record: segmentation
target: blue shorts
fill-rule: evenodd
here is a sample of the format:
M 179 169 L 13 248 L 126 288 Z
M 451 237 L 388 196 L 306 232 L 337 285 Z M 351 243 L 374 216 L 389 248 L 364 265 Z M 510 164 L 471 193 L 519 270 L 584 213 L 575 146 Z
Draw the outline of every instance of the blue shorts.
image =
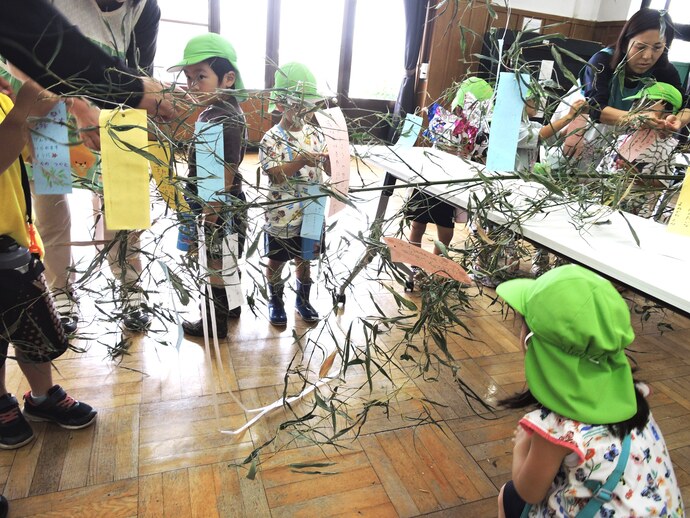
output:
M 503 491 L 503 507 L 506 518 L 520 518 L 526 503 L 518 494 L 515 488 L 512 480 L 505 484 Z
M 287 262 L 293 259 L 304 259 L 304 254 L 303 247 L 304 245 L 302 236 L 298 236 L 287 238 L 280 238 L 265 232 L 264 237 L 264 256 L 269 259 L 280 262 Z M 313 253 L 314 259 L 319 256 L 325 245 L 325 231 L 323 231 L 320 242 L 310 241 L 314 247 Z

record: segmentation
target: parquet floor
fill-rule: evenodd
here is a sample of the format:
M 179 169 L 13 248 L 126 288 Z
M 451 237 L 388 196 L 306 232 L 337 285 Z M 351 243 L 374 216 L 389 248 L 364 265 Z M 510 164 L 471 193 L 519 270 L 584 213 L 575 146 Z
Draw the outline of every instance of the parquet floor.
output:
M 352 285 L 343 311 L 312 329 L 290 318 L 287 330 L 278 331 L 270 327 L 259 304 L 256 317 L 247 308 L 220 345 L 222 362 L 213 359 L 214 375 L 210 373 L 202 342 L 183 340 L 179 348 L 159 344 L 156 333 L 133 336 L 128 355 L 117 361 L 108 359 L 106 346 L 94 340 L 80 342 L 86 352 L 69 352 L 55 362 L 55 379 L 73 395 L 96 406 L 100 413 L 95 427 L 71 432 L 52 425 L 36 424 L 37 440 L 16 451 L 0 451 L 0 484 L 11 505 L 11 516 L 198 517 L 386 516 L 495 517 L 497 489 L 510 477 L 511 437 L 520 413 L 503 411 L 489 412 L 468 403 L 447 370 L 421 372 L 413 367 L 399 369 L 389 362 L 367 384 L 366 364 L 354 364 L 338 378 L 340 363 L 332 367 L 336 379 L 318 389 L 320 397 L 336 395 L 330 402 L 344 401 L 351 420 L 368 412 L 357 436 L 353 429 L 327 444 L 313 442 L 316 431 L 331 437 L 334 432 L 353 424 L 343 413 L 332 413 L 315 404 L 314 394 L 270 413 L 242 434 L 224 434 L 219 431 L 238 429 L 256 415 L 244 410 L 263 406 L 304 389 L 303 378 L 315 383 L 322 361 L 336 345 L 344 349 L 346 332 L 352 322 L 351 346 L 354 355 L 363 348 L 361 317 L 376 314 L 375 302 L 387 315 L 399 314 L 393 297 L 376 279 L 377 271 L 370 267 Z M 639 315 L 633 317 L 639 335 L 632 354 L 639 366 L 639 376 L 652 384 L 651 405 L 669 446 L 686 502 L 690 502 L 690 320 L 668 313 L 653 316 L 641 326 Z M 473 306 L 463 317 L 473 336 L 448 335 L 448 348 L 458 362 L 460 378 L 490 404 L 524 386 L 522 358 L 512 317 L 502 315 L 489 290 L 483 296 L 471 289 Z M 400 340 L 400 331 L 379 334 L 374 358 L 384 361 Z M 19 395 L 29 388 L 11 360 L 8 364 L 8 389 Z M 241 464 L 254 450 L 274 438 L 258 455 L 255 479 L 247 478 L 249 464 Z M 316 306 L 323 314 L 332 306 L 330 294 L 319 289 Z M 342 262 L 351 267 L 362 252 L 354 243 L 343 255 Z M 364 220 L 350 214 L 343 230 L 354 232 L 364 228 Z M 283 426 L 287 422 L 311 413 L 310 426 Z M 660 335 L 655 323 L 663 319 L 675 328 Z M 362 214 L 373 214 L 372 201 L 361 200 Z M 408 299 L 419 304 L 419 293 L 411 293 Z M 102 337 L 104 329 L 87 329 Z M 228 387 L 239 401 L 230 398 Z

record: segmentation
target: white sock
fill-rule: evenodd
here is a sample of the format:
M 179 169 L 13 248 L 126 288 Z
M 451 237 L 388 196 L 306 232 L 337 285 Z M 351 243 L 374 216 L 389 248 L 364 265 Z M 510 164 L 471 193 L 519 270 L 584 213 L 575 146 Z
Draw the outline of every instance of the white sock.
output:
M 30 395 L 30 396 L 34 404 L 40 404 L 44 402 L 48 398 L 47 394 L 42 396 L 36 396 L 32 391 Z

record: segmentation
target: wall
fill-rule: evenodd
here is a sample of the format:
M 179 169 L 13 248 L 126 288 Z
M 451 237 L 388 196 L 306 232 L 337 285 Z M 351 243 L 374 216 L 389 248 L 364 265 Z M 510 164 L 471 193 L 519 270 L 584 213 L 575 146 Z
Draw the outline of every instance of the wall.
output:
M 457 10 L 452 7 L 453 2 L 446 2 L 444 9 L 431 9 L 423 50 L 423 62 L 429 62 L 429 73 L 426 81 L 419 81 L 417 90 L 419 106 L 427 106 L 440 97 L 444 90 L 478 70 L 478 59 L 476 55 L 481 53 L 483 35 L 492 27 L 506 27 L 507 10 L 499 5 L 494 6 L 497 18 L 493 20 L 484 2 L 459 0 Z M 566 9 L 574 9 L 580 6 L 579 15 L 585 14 L 579 0 L 561 0 L 554 2 L 543 0 L 511 0 L 511 16 L 507 23 L 508 29 L 521 30 L 523 21 L 528 18 L 538 18 L 543 20 L 543 33 L 559 33 L 568 38 L 595 41 L 607 44 L 614 42 L 626 19 L 630 0 L 605 0 L 601 3 L 581 0 L 593 6 L 599 16 L 603 6 L 603 15 L 609 17 L 614 11 L 610 4 L 618 4 L 620 18 L 616 20 L 597 21 L 573 18 L 562 14 L 558 15 L 519 9 L 515 5 L 533 6 L 537 4 L 548 6 L 563 4 Z M 462 50 L 460 43 L 463 34 L 467 46 Z
M 640 4 L 639 0 L 560 0 L 556 1 L 540 0 L 509 0 L 509 4 L 512 9 L 518 9 L 531 12 L 592 21 L 602 21 L 621 20 L 626 18 L 632 2 Z M 504 8 L 507 0 L 492 0 L 492 3 Z

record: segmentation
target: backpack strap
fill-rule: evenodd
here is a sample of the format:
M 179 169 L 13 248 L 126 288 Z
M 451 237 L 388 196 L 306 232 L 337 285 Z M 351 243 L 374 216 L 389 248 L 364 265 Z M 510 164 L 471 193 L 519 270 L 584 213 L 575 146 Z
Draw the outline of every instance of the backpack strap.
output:
M 26 167 L 21 154 L 18 158 L 21 171 L 21 181 L 23 193 L 25 198 L 26 216 L 27 228 L 29 236 L 29 251 L 34 255 L 39 256 L 41 252 L 38 242 L 36 233 L 36 229 L 33 223 L 32 214 L 31 192 L 29 179 Z
M 593 495 L 587 504 L 576 516 L 576 518 L 592 518 L 597 513 L 604 503 L 610 502 L 614 496 L 613 491 L 620 481 L 625 470 L 630 453 L 631 439 L 630 434 L 627 434 L 622 443 L 622 450 L 617 464 L 614 470 L 603 484 L 599 482 L 591 481 L 586 481 L 584 485 L 593 491 Z

